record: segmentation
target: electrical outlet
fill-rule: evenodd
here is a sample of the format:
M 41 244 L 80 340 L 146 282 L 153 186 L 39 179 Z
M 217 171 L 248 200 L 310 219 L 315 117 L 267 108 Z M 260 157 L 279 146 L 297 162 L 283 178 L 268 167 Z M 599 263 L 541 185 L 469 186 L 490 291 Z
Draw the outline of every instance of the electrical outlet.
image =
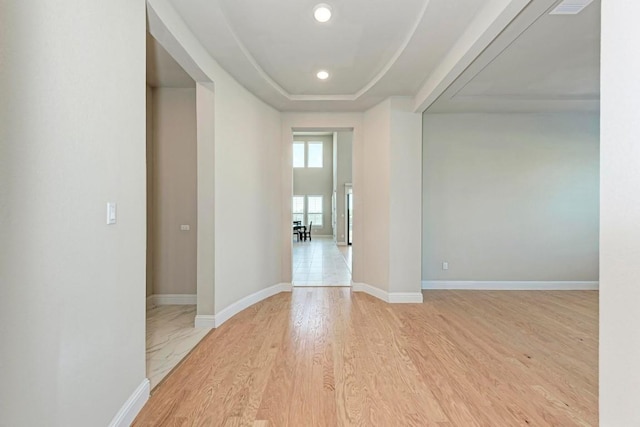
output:
M 180 230 L 183 231 L 189 231 L 190 229 L 190 225 L 184 225 L 184 224 L 180 226 Z
M 442 263 L 442 270 L 448 270 L 449 268 L 449 266 L 448 261 L 447 263 L 446 261 Z

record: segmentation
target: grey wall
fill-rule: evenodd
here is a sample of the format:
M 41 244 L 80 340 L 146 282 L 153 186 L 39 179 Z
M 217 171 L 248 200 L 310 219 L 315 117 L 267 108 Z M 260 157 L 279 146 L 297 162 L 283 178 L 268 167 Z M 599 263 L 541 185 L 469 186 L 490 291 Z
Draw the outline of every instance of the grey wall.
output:
M 3 1 L 0 6 L 0 101 L 0 306 L 0 426 L 107 426 L 137 389 L 144 397 L 145 371 L 145 249 L 146 245 L 145 136 L 145 1 L 116 0 L 107 2 L 68 1 L 49 3 Z M 106 202 L 117 202 L 117 224 L 106 225 Z
M 153 293 L 158 294 L 196 294 L 197 226 L 197 183 L 196 90 L 189 88 L 155 88 L 153 92 L 153 165 L 152 184 L 153 202 L 151 214 L 152 231 Z M 190 231 L 181 231 L 180 225 L 190 225 Z
M 423 115 L 423 245 L 422 280 L 493 280 L 598 281 L 599 163 L 599 123 L 598 114 L 461 114 Z M 442 271 L 442 261 L 449 262 L 449 271 Z
M 294 168 L 293 177 L 293 181 L 294 195 L 323 195 L 323 227 L 316 227 L 314 224 L 312 234 L 323 235 L 332 235 L 333 233 L 331 222 L 331 201 L 333 185 L 333 136 L 294 136 L 294 141 L 321 141 L 324 145 L 323 153 L 324 157 L 323 162 L 323 168 Z
M 352 153 L 353 131 L 342 131 L 336 133 L 335 156 L 334 154 L 335 163 L 334 167 L 335 171 L 336 207 L 336 241 L 339 243 L 346 243 L 346 230 L 345 226 L 346 218 L 345 207 L 346 203 L 345 194 L 345 183 L 352 183 Z

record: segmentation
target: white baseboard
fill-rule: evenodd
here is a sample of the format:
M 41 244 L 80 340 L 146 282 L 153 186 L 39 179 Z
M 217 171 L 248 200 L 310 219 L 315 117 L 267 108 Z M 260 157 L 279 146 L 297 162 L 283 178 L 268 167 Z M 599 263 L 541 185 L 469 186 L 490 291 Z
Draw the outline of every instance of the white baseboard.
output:
M 352 290 L 355 292 L 363 292 L 375 297 L 388 303 L 423 303 L 422 292 L 391 292 L 391 293 L 365 283 L 354 283 L 352 285 Z
M 112 420 L 108 427 L 129 427 L 150 397 L 150 385 L 149 381 L 146 377 L 143 381 L 130 396 Z
M 348 246 L 346 242 L 336 242 L 337 246 Z
M 389 303 L 415 303 L 419 304 L 423 303 L 423 296 L 421 292 L 393 292 L 389 293 L 388 300 Z
M 197 305 L 197 298 L 196 294 L 153 294 L 152 297 L 154 306 L 169 305 Z
M 360 283 L 352 282 L 352 292 L 363 292 L 375 297 L 388 303 L 388 292 L 384 290 L 378 288 L 365 283 Z
M 195 327 L 216 328 L 220 326 L 229 319 L 243 310 L 265 299 L 282 292 L 291 292 L 292 286 L 290 283 L 281 283 L 261 290 L 243 298 L 230 305 L 214 315 L 197 315 L 195 319 Z
M 422 289 L 455 290 L 599 290 L 599 281 L 449 281 L 435 280 L 433 281 L 422 281 Z
M 236 314 L 249 307 L 265 299 L 282 292 L 291 292 L 292 286 L 290 283 L 281 283 L 261 290 L 245 297 L 222 310 L 215 315 L 215 327 L 218 327 Z
M 194 323 L 194 327 L 197 328 L 206 328 L 211 329 L 216 327 L 215 322 L 215 316 L 213 315 L 196 315 Z

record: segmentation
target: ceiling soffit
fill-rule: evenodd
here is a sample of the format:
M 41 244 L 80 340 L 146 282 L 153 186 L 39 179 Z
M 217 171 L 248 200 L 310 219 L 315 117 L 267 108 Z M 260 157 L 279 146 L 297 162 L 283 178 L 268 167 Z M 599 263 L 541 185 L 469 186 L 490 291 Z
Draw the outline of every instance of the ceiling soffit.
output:
M 290 80 L 295 80 L 295 69 L 279 82 L 271 76 L 280 72 L 276 69 L 283 64 L 298 62 L 302 56 L 312 57 L 316 55 L 300 55 L 296 60 L 296 52 L 288 53 L 286 49 L 299 50 L 308 50 L 313 48 L 287 43 L 279 37 L 296 37 L 294 29 L 289 28 L 283 23 L 278 31 L 282 36 L 274 35 L 274 22 L 268 22 L 258 13 L 259 18 L 247 19 L 246 11 L 257 6 L 252 0 L 228 0 L 221 2 L 221 14 L 228 29 L 240 50 L 261 77 L 283 96 L 292 101 L 354 101 L 366 93 L 380 81 L 394 65 L 412 40 L 427 10 L 430 0 L 409 0 L 403 3 L 403 8 L 395 8 L 394 11 L 402 11 L 402 16 L 397 16 L 393 25 L 387 24 L 387 39 L 395 36 L 396 40 L 385 40 L 385 36 L 376 43 L 371 42 L 368 50 L 377 50 L 374 56 L 370 52 L 360 55 L 366 59 L 367 64 L 358 64 L 358 44 L 370 29 L 389 21 L 389 13 L 388 2 L 377 0 L 377 3 L 386 3 L 385 7 L 381 6 L 373 16 L 368 16 L 369 24 L 356 23 L 340 25 L 340 35 L 330 34 L 332 22 L 325 24 L 318 24 L 314 22 L 301 22 L 299 25 L 312 28 L 311 44 L 323 52 L 330 66 L 324 67 L 321 62 L 316 60 L 306 61 L 304 78 L 314 79 L 310 84 L 301 83 L 294 87 L 286 87 L 291 85 Z M 342 63 L 344 68 L 361 67 L 358 71 L 343 74 L 352 81 L 335 87 L 337 93 L 321 93 L 328 91 L 322 86 L 330 86 L 331 80 L 319 86 L 315 78 L 315 71 L 324 68 L 336 69 L 336 63 Z M 283 52 L 275 61 L 270 61 L 269 54 L 275 51 L 269 47 L 272 43 L 279 44 Z M 300 14 L 304 16 L 307 9 L 312 10 L 305 2 L 299 2 L 302 10 Z M 364 74 L 374 74 L 363 85 L 360 77 Z M 407 28 L 406 34 L 398 36 L 395 28 Z M 280 20 L 291 23 L 296 21 L 289 16 Z M 370 3 L 367 10 L 376 10 L 375 5 Z M 274 6 L 278 3 L 262 3 L 267 6 Z M 279 5 L 290 9 L 292 4 Z M 276 17 L 281 15 L 279 10 L 275 10 Z M 319 93 L 301 93 L 306 91 L 321 92 Z M 371 73 L 370 69 L 377 69 L 377 72 Z M 312 62 L 317 62 L 317 66 L 311 66 Z M 332 78 L 338 79 L 344 76 L 334 76 Z M 332 21 L 340 18 L 339 14 Z M 384 52 L 381 59 L 380 51 Z M 322 40 L 325 35 L 328 39 Z
M 148 0 L 150 4 L 166 4 L 186 26 L 212 58 L 250 92 L 280 111 L 364 111 L 391 96 L 413 96 L 425 79 L 435 68 L 484 6 L 486 0 L 402 0 L 352 0 L 334 5 L 334 18 L 328 25 L 315 23 L 311 17 L 313 6 L 321 0 L 309 0 L 257 2 L 250 0 Z M 326 69 L 333 75 L 326 81 L 321 82 L 314 76 L 319 69 Z M 335 31 L 338 37 L 318 40 L 317 33 L 327 34 Z M 277 13 L 273 14 L 264 8 L 275 4 Z M 291 24 L 300 21 L 303 34 L 293 34 L 301 27 Z M 272 56 L 265 45 L 278 52 Z M 319 48 L 302 49 L 309 44 Z M 349 37 L 354 38 L 348 43 L 342 41 Z

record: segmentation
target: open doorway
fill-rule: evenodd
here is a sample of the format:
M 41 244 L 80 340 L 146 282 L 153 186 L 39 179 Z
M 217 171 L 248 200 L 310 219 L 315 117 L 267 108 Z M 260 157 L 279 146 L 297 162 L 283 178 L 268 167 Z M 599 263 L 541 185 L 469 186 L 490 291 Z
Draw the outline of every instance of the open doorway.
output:
M 349 223 L 345 197 L 347 186 L 352 180 L 353 130 L 328 130 L 324 131 L 293 131 L 293 187 L 291 219 L 293 228 L 292 237 L 292 282 L 294 286 L 350 286 L 352 278 L 350 247 L 347 242 L 348 234 L 345 227 Z
M 194 327 L 197 297 L 197 238 L 197 157 L 196 86 L 194 81 L 151 35 L 147 34 L 147 277 L 146 346 L 146 374 L 152 388 L 158 385 L 166 376 L 209 331 Z

